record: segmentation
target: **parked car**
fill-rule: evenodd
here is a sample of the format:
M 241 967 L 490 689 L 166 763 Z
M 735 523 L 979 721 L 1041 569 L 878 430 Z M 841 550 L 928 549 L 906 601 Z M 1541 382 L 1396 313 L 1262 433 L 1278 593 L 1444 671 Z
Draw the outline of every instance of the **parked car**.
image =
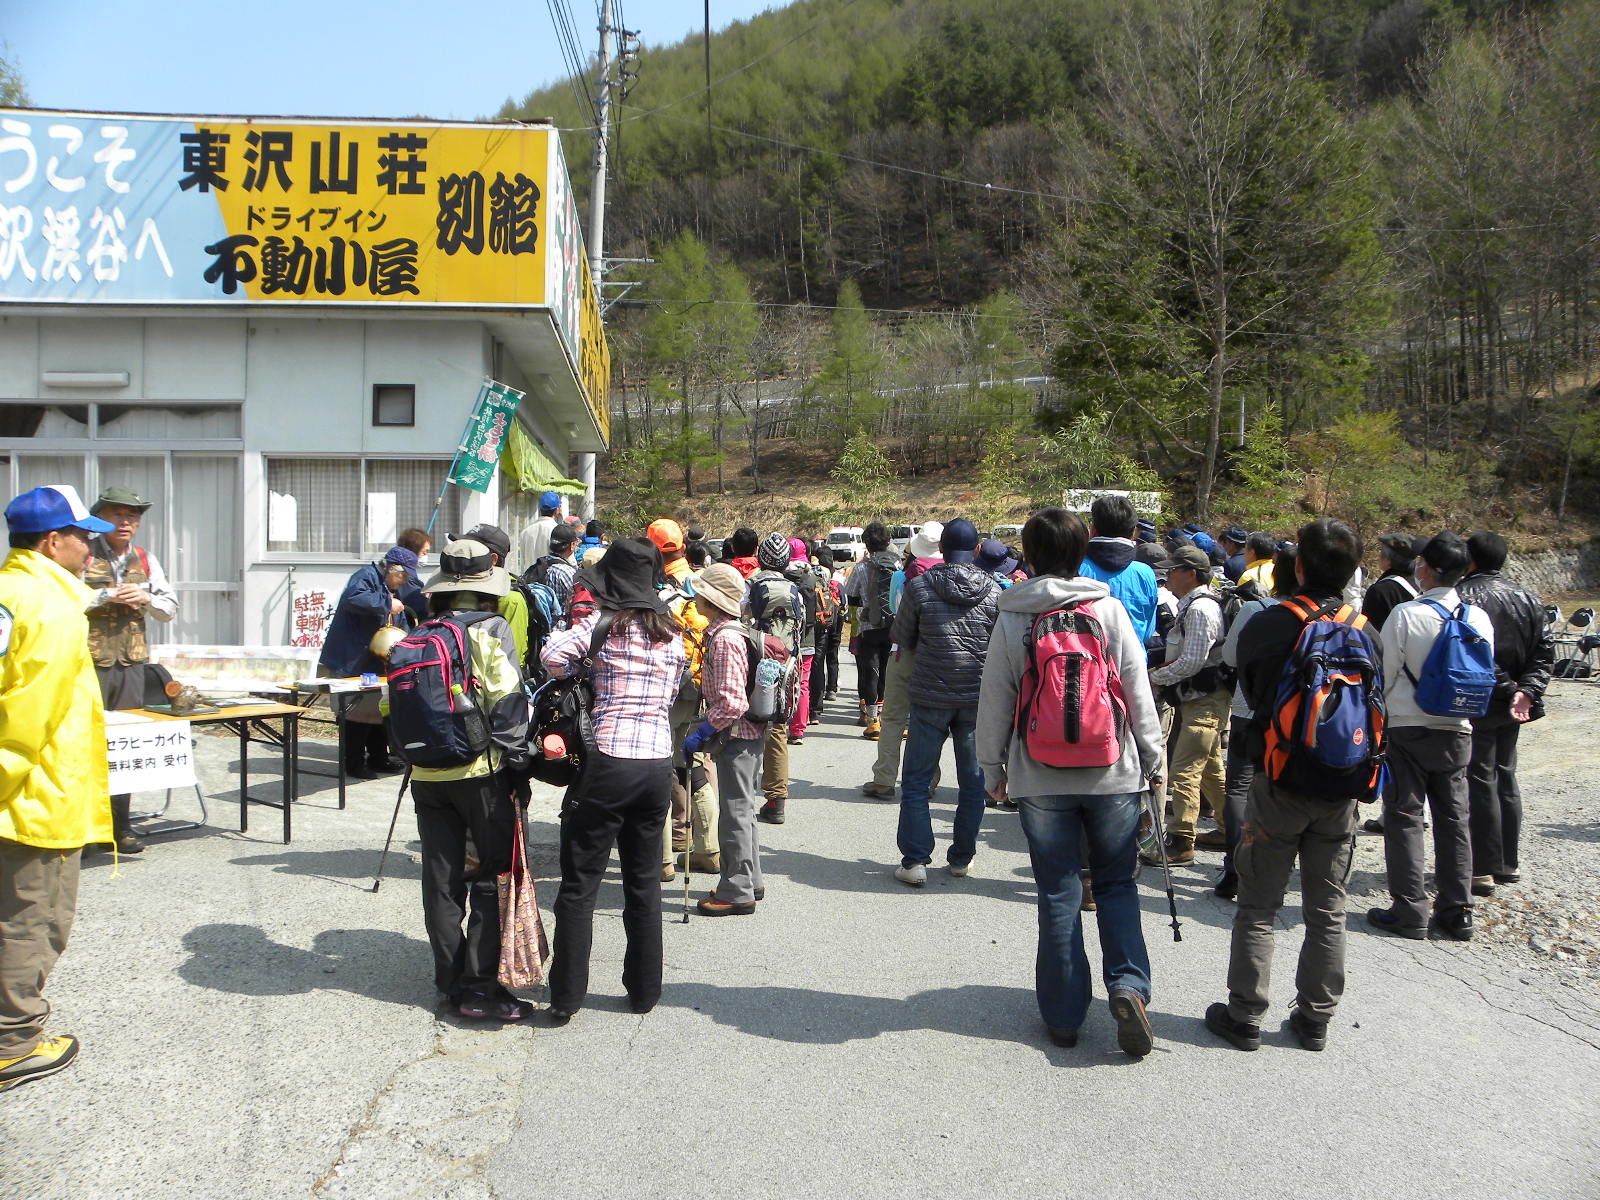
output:
M 852 562 L 861 561 L 866 556 L 866 548 L 862 540 L 863 528 L 856 526 L 841 526 L 830 529 L 825 538 L 825 543 L 833 554 L 836 562 Z
M 896 525 L 891 527 L 891 549 L 898 554 L 904 554 L 911 539 L 916 533 L 918 526 L 906 525 Z
M 989 536 L 1009 545 L 1014 544 L 1020 537 L 1023 527 L 1019 524 L 998 524 L 992 530 Z

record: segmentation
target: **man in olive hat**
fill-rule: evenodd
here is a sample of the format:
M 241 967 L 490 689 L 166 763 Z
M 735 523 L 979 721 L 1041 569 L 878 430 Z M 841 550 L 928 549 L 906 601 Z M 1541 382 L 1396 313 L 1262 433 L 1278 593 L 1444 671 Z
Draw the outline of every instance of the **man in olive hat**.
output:
M 149 654 L 146 632 L 147 615 L 165 623 L 173 621 L 178 611 L 177 598 L 159 562 L 146 549 L 132 545 L 150 503 L 129 487 L 115 486 L 104 488 L 90 511 L 113 528 L 92 538 L 84 582 L 96 595 L 96 602 L 88 611 L 90 648 L 106 710 L 140 708 L 145 702 L 145 687 Z M 131 832 L 129 794 L 111 796 L 114 836 L 118 850 L 126 855 L 142 852 L 145 844 Z

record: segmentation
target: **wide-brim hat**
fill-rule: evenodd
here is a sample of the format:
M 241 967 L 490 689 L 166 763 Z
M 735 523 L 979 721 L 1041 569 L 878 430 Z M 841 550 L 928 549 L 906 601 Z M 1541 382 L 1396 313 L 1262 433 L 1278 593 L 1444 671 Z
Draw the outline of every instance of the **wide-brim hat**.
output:
M 473 592 L 498 597 L 506 596 L 510 589 L 510 578 L 506 569 L 493 565 L 493 554 L 487 545 L 472 539 L 459 539 L 448 543 L 440 556 L 440 571 L 423 585 L 423 591 L 432 594 L 459 592 Z
M 154 502 L 145 499 L 131 488 L 120 486 L 114 486 L 103 489 L 91 507 L 91 513 L 103 507 L 113 505 L 130 507 L 144 513 Z
M 1388 554 L 1391 560 L 1400 563 L 1408 564 L 1416 558 L 1418 551 L 1413 536 L 1405 533 L 1393 533 L 1382 536 L 1378 540 L 1380 545 Z
M 714 563 L 703 569 L 695 578 L 695 595 L 705 600 L 720 611 L 731 617 L 739 617 L 746 586 L 744 578 L 737 569 L 726 563 Z
M 941 522 L 933 521 L 923 525 L 909 541 L 908 548 L 914 558 L 940 558 L 940 541 L 944 527 Z
M 665 579 L 663 560 L 657 547 L 646 538 L 632 537 L 611 542 L 600 562 L 586 562 L 577 575 L 577 581 L 586 587 L 601 607 L 614 610 L 641 609 L 671 615 L 661 596 L 657 584 Z

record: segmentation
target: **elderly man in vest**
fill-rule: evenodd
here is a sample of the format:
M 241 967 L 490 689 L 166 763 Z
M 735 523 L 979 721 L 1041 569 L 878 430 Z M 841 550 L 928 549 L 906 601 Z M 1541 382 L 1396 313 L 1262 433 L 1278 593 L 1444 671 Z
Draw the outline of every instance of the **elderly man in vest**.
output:
M 95 593 L 95 602 L 88 611 L 90 649 L 98 676 L 102 700 L 106 710 L 137 708 L 145 703 L 146 666 L 150 658 L 146 635 L 146 615 L 168 623 L 179 611 L 176 597 L 159 562 L 148 551 L 133 545 L 143 516 L 152 504 L 128 487 L 109 487 L 103 490 L 90 511 L 110 528 L 93 539 L 83 582 Z M 127 855 L 141 852 L 145 845 L 131 832 L 129 794 L 110 798 L 117 849 Z
M 75 1059 L 79 1043 L 69 1035 L 44 1036 L 51 1005 L 42 995 L 46 979 L 66 945 L 75 916 L 81 847 L 111 838 L 104 714 L 88 647 L 84 609 L 91 598 L 80 581 L 94 532 L 109 532 L 110 525 L 91 516 L 73 487 L 39 487 L 12 500 L 5 510 L 11 548 L 0 570 L 0 1092 L 60 1071 Z

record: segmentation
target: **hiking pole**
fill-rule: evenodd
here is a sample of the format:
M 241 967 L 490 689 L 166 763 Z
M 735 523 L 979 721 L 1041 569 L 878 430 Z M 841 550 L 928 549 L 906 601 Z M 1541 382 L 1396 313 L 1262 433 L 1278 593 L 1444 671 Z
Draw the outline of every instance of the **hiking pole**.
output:
M 1155 788 L 1147 789 L 1152 819 L 1152 830 L 1159 846 L 1166 894 L 1172 919 L 1171 924 L 1175 942 L 1182 942 L 1181 933 L 1166 846 L 1164 815 L 1158 809 Z
M 694 816 L 692 787 L 693 781 L 693 764 L 691 755 L 686 755 L 686 766 L 683 783 L 685 798 L 685 809 L 689 825 L 689 833 L 683 853 L 683 867 L 684 881 L 681 924 L 689 924 L 690 889 L 690 848 L 693 838 Z
M 407 789 L 411 775 L 411 770 L 408 765 L 403 776 L 385 843 L 373 884 L 370 890 L 374 894 L 379 891 L 387 858 L 394 833 L 403 797 Z

